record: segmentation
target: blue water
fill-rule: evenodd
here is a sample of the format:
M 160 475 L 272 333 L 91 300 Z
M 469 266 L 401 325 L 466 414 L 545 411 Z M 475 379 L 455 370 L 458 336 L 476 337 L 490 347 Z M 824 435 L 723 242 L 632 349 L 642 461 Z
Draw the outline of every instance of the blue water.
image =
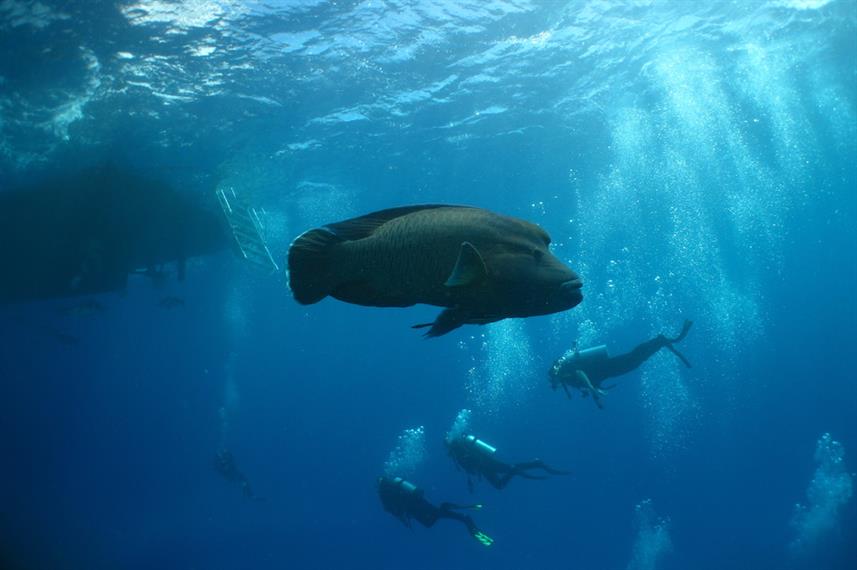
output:
M 310 227 L 402 203 L 469 203 L 539 223 L 553 236 L 553 250 L 585 279 L 585 301 L 564 314 L 462 328 L 438 339 L 424 340 L 408 326 L 434 319 L 437 308 L 372 309 L 329 300 L 306 308 L 293 302 L 282 274 L 261 273 L 229 253 L 193 260 L 186 281 L 155 289 L 144 278 L 132 278 L 125 293 L 99 296 L 106 309 L 96 315 L 60 314 L 74 299 L 0 307 L 0 559 L 1 568 L 601 569 L 832 569 L 857 567 L 857 419 L 857 4 L 853 0 L 635 1 L 419 0 L 222 0 L 70 2 L 0 1 L 0 190 L 107 160 L 198 195 L 228 185 L 266 212 L 267 241 L 281 262 L 291 239 Z M 672 335 L 685 317 L 696 322 L 682 349 L 695 366 L 687 370 L 666 350 L 620 381 L 599 411 L 591 401 L 549 390 L 547 369 L 576 340 L 620 352 L 661 331 Z M 470 427 L 512 462 L 540 457 L 573 473 L 545 481 L 514 480 L 503 492 L 480 484 L 472 495 L 443 448 L 444 437 L 461 409 L 470 409 Z M 451 520 L 409 530 L 382 509 L 374 485 L 392 456 L 433 502 L 485 503 L 473 517 L 497 542 L 484 549 Z M 262 501 L 251 501 L 213 469 L 214 454 L 228 447 Z M 163 311 L 157 301 L 166 294 L 183 296 L 186 306 Z M 80 340 L 64 345 L 56 330 Z

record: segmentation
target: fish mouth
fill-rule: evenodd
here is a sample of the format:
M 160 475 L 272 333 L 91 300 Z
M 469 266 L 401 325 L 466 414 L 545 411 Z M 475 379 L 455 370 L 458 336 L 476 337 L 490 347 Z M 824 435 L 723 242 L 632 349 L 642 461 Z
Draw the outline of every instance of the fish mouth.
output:
M 581 279 L 577 278 L 563 282 L 560 286 L 560 293 L 565 299 L 571 303 L 571 307 L 575 306 L 581 302 L 583 298 L 582 290 L 583 283 Z

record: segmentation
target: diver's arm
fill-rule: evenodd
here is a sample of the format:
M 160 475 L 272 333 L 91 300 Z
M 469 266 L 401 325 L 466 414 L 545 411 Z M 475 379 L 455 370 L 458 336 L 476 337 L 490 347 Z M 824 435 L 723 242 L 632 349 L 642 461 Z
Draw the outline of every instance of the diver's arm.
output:
M 579 369 L 575 371 L 578 374 L 578 378 L 587 388 L 593 395 L 594 397 L 598 395 L 604 395 L 607 393 L 601 389 L 594 386 L 586 373 Z
M 606 393 L 596 388 L 592 383 L 586 373 L 578 369 L 576 372 L 578 379 L 587 387 L 595 402 L 599 409 L 603 409 L 603 405 L 600 400 L 599 396 Z
M 580 369 L 576 369 L 575 374 L 579 381 L 585 386 L 592 392 L 596 392 L 596 389 L 591 382 L 587 374 Z

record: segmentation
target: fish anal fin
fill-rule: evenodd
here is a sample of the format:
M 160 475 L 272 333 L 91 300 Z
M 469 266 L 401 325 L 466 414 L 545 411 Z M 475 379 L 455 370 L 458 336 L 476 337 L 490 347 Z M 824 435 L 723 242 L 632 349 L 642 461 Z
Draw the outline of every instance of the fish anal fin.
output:
M 448 308 L 441 312 L 433 323 L 429 323 L 414 325 L 411 328 L 419 328 L 432 327 L 423 335 L 427 338 L 431 338 L 444 335 L 461 326 L 467 322 L 466 314 L 457 308 Z
M 472 285 L 479 282 L 487 276 L 487 268 L 481 255 L 478 251 L 475 246 L 468 242 L 463 242 L 460 248 L 458 258 L 454 267 L 449 277 L 444 285 L 448 287 L 462 287 Z

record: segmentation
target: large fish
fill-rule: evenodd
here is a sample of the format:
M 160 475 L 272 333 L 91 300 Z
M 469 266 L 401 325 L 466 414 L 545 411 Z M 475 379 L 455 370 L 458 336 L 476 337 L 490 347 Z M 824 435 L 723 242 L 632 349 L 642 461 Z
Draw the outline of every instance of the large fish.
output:
M 554 313 L 572 308 L 582 301 L 581 278 L 549 251 L 550 237 L 541 227 L 523 220 L 472 207 L 440 205 L 420 205 L 388 209 L 307 231 L 293 242 L 288 253 L 289 286 L 299 304 L 313 304 L 328 296 L 354 304 L 384 307 L 405 307 L 420 303 L 446 307 L 434 322 L 414 327 L 432 327 L 426 334 L 431 337 L 442 335 L 464 324 L 484 324 L 511 317 L 524 317 Z

